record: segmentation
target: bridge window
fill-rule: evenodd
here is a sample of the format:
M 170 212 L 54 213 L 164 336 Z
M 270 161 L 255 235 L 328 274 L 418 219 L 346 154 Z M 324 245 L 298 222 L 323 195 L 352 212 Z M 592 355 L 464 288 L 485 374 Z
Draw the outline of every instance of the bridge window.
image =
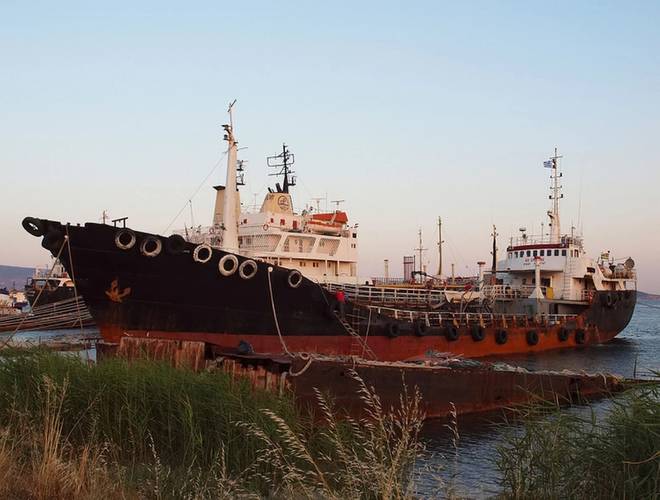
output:
M 545 256 L 545 250 L 541 249 L 543 250 L 540 250 L 540 256 Z
M 559 256 L 559 251 L 560 250 L 556 249 L 554 251 L 554 256 Z
M 533 252 L 533 256 L 536 257 L 537 255 L 537 250 L 534 250 Z
M 530 250 L 527 250 L 526 255 L 528 257 L 530 257 L 531 253 Z
M 518 251 L 515 251 L 514 253 L 514 257 L 517 258 L 518 258 Z
M 562 256 L 566 256 L 567 254 L 567 252 L 564 248 L 562 251 Z

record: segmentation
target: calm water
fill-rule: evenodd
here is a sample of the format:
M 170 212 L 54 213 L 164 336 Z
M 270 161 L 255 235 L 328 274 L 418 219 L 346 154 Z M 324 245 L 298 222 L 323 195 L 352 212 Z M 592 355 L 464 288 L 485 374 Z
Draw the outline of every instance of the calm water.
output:
M 444 489 L 440 482 L 449 483 L 453 480 L 453 484 L 460 495 L 470 498 L 487 498 L 499 492 L 499 475 L 496 467 L 497 447 L 505 442 L 503 432 L 508 432 L 497 421 L 499 415 L 491 414 L 484 417 L 459 417 L 458 424 L 460 438 L 456 454 L 451 442 L 451 435 L 442 422 L 429 423 L 424 431 L 429 453 L 418 463 L 419 473 L 417 481 L 419 491 L 424 497 L 443 496 Z M 506 357 L 505 361 L 534 370 L 561 370 L 566 369 L 591 372 L 606 372 L 632 377 L 635 372 L 638 377 L 651 375 L 652 370 L 660 371 L 660 302 L 643 302 L 639 301 L 629 326 L 619 336 L 609 343 L 576 350 L 566 350 L 534 355 L 519 355 Z M 595 406 L 605 406 L 607 402 L 599 402 Z

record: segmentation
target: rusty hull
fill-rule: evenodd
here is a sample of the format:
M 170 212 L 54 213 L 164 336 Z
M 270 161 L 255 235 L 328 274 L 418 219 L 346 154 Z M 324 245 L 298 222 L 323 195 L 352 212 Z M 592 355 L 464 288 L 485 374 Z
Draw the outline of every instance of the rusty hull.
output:
M 416 365 L 407 363 L 343 362 L 332 360 L 314 360 L 301 376 L 290 379 L 296 399 L 300 404 L 313 407 L 316 401 L 315 388 L 332 395 L 337 407 L 354 416 L 360 416 L 363 411 L 363 403 L 358 394 L 359 382 L 350 374 L 353 369 L 367 385 L 373 387 L 384 408 L 395 408 L 400 405 L 400 398 L 405 389 L 410 395 L 416 387 L 421 394 L 421 403 L 427 418 L 444 418 L 448 416 L 453 403 L 458 414 L 476 413 L 515 407 L 535 401 L 546 401 L 561 404 L 580 403 L 596 397 L 607 396 L 625 389 L 623 380 L 611 375 L 567 372 L 531 372 L 524 369 L 497 363 L 477 363 L 472 366 L 440 366 Z M 294 372 L 304 368 L 305 362 L 296 359 L 291 366 Z

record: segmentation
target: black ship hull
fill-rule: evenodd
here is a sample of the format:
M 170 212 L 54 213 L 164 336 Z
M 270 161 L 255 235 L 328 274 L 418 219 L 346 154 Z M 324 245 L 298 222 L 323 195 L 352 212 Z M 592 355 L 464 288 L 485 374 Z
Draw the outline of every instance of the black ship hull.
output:
M 357 318 L 351 326 L 340 317 L 336 296 L 320 285 L 304 278 L 298 284 L 288 269 L 257 260 L 255 274 L 236 271 L 227 276 L 220 272 L 219 263 L 228 253 L 213 248 L 208 260 L 194 258 L 195 245 L 156 235 L 91 223 L 80 226 L 63 225 L 58 222 L 32 219 L 39 222 L 31 233 L 43 237 L 42 245 L 56 256 L 62 250 L 62 261 L 75 282 L 104 338 L 116 343 L 124 336 L 131 336 L 202 341 L 228 352 L 249 344 L 255 351 L 274 353 L 297 351 L 364 355 L 366 349 L 382 360 L 400 360 L 423 355 L 431 350 L 453 352 L 472 357 L 535 351 L 605 342 L 624 329 L 634 311 L 635 291 L 613 292 L 614 305 L 598 296 L 578 316 L 563 324 L 535 323 L 526 318 L 473 317 L 478 323 L 458 321 L 450 315 L 438 325 L 421 330 L 416 321 L 393 318 L 348 299 L 345 310 L 346 318 Z M 117 239 L 120 232 L 134 236 L 123 243 Z M 237 268 L 250 259 L 236 255 Z M 537 343 L 529 342 L 532 329 L 537 334 Z M 502 331 L 506 330 L 505 341 L 501 343 Z

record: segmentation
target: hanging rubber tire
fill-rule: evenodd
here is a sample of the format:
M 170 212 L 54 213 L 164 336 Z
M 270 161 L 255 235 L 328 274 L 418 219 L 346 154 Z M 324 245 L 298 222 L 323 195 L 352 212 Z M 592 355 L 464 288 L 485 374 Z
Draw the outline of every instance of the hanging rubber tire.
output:
M 213 254 L 213 250 L 209 245 L 205 244 L 197 245 L 193 251 L 193 260 L 198 263 L 204 264 L 208 262 L 212 258 Z
M 564 342 L 568 340 L 570 332 L 569 331 L 566 327 L 562 327 L 558 332 L 558 339 L 560 342 Z
M 31 217 L 25 217 L 22 222 L 23 228 L 30 234 L 37 237 L 43 236 L 46 232 L 46 226 L 43 220 Z
M 258 273 L 258 269 L 257 263 L 253 260 L 249 259 L 241 263 L 239 267 L 239 276 L 243 279 L 248 280 L 252 278 Z
M 536 330 L 531 330 L 526 333 L 526 338 L 528 345 L 533 346 L 538 344 L 539 340 L 539 336 Z
M 502 345 L 506 343 L 508 340 L 508 333 L 505 329 L 500 329 L 496 331 L 495 336 L 495 340 L 498 345 Z
M 415 334 L 416 335 L 421 337 L 425 336 L 428 332 L 428 326 L 426 321 L 421 319 L 419 319 L 414 322 L 413 326 Z
M 239 266 L 238 258 L 232 254 L 226 254 L 219 260 L 218 267 L 220 274 L 226 277 L 233 275 L 235 273 Z M 229 267 L 226 266 L 229 262 Z
M 141 242 L 140 247 L 140 251 L 144 256 L 152 258 L 157 256 L 161 253 L 162 247 L 162 243 L 160 239 L 156 237 L 152 236 L 148 236 Z
M 388 323 L 386 328 L 387 334 L 389 338 L 395 338 L 399 336 L 400 334 L 400 328 L 398 323 L 390 322 L 392 323 Z
M 471 336 L 473 340 L 473 341 L 478 342 L 484 340 L 485 336 L 485 328 L 479 325 L 475 324 L 471 326 Z
M 614 303 L 614 300 L 612 294 L 608 292 L 605 297 L 605 305 L 608 307 L 612 307 Z
M 298 288 L 301 284 L 303 280 L 303 276 L 302 275 L 299 271 L 295 270 L 291 270 L 288 274 L 287 278 L 287 282 L 290 287 L 296 289 L 294 288 Z
M 129 229 L 123 228 L 118 231 L 115 235 L 115 244 L 119 249 L 124 250 L 128 250 L 132 248 L 136 244 L 137 240 L 135 233 Z
M 451 341 L 455 341 L 459 338 L 459 333 L 457 327 L 453 324 L 448 324 L 445 328 L 445 336 L 447 340 Z
M 584 329 L 577 329 L 575 332 L 575 341 L 576 343 L 581 345 L 585 343 L 586 339 L 586 333 Z
M 172 255 L 177 255 L 182 254 L 186 247 L 186 242 L 184 238 L 180 235 L 176 234 L 171 234 L 166 240 L 165 244 L 167 252 Z

